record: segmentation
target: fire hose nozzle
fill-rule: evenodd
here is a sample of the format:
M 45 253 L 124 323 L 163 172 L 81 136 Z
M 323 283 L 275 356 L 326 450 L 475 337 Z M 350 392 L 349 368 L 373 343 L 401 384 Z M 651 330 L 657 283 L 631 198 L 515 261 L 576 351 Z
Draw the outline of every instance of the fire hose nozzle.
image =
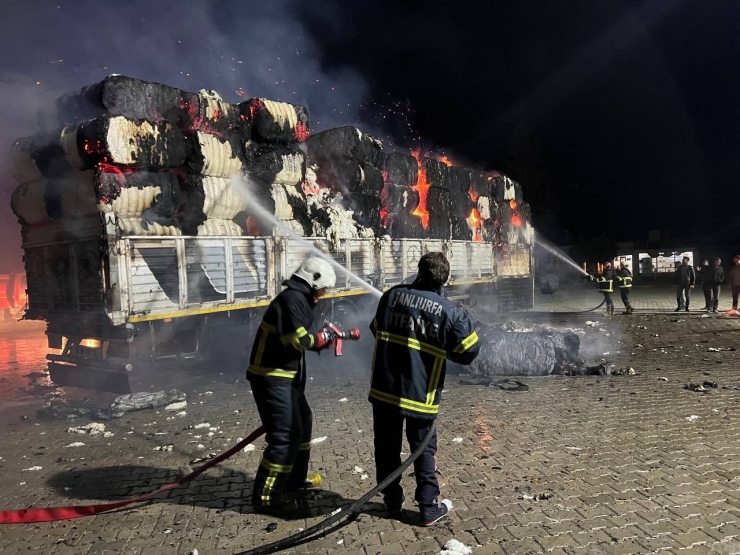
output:
M 336 334 L 336 338 L 334 342 L 334 346 L 335 356 L 342 356 L 342 347 L 344 339 L 351 340 L 360 340 L 360 331 L 358 328 L 354 328 L 348 331 L 344 332 L 338 328 L 335 324 L 328 322 L 325 324 Z
M 351 330 L 343 332 L 342 333 L 341 335 L 342 339 L 355 340 L 359 340 L 360 338 L 360 332 L 359 328 L 352 328 Z

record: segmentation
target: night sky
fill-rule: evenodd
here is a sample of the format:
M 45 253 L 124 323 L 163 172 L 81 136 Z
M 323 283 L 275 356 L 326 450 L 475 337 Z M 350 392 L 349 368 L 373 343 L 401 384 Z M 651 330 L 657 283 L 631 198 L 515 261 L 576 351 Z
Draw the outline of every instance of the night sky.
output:
M 115 72 L 193 90 L 214 89 L 232 103 L 256 95 L 308 105 L 314 131 L 350 123 L 382 138 L 390 150 L 420 145 L 479 169 L 500 169 L 523 181 L 525 199 L 532 203 L 536 229 L 554 242 L 567 243 L 604 234 L 618 240 L 645 239 L 649 229 L 668 229 L 675 238 L 717 241 L 740 237 L 740 219 L 736 180 L 740 172 L 740 2 L 661 0 L 646 2 L 541 1 L 477 2 L 365 0 L 176 1 L 172 0 L 3 0 L 0 37 L 0 144 L 5 150 L 14 138 L 35 132 L 36 112 L 59 96 Z M 8 204 L 15 183 L 0 163 L 0 269 L 20 266 L 19 228 Z

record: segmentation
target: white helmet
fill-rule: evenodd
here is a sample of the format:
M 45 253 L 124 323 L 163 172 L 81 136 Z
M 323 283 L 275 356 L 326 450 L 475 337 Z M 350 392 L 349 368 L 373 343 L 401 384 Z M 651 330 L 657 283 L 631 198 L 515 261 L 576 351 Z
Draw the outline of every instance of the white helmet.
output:
M 336 283 L 336 275 L 331 265 L 325 259 L 315 256 L 311 256 L 305 260 L 293 274 L 293 278 L 299 278 L 308 284 L 314 291 L 326 288 L 333 288 Z

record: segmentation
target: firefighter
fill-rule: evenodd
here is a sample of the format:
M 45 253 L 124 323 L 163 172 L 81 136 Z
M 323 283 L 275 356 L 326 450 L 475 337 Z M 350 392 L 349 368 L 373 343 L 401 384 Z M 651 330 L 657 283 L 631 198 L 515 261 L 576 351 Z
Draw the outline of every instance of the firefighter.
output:
M 307 331 L 314 318 L 314 307 L 327 288 L 335 287 L 336 277 L 330 263 L 318 257 L 308 257 L 284 284 L 285 289 L 275 297 L 265 312 L 254 342 L 247 374 L 261 420 L 266 430 L 267 444 L 254 481 L 252 503 L 256 512 L 285 516 L 298 507 L 297 499 L 284 499 L 283 493 L 300 491 L 306 484 L 312 428 L 312 413 L 305 396 L 306 373 L 304 350 L 319 351 L 332 346 L 337 336 L 327 324 L 316 334 Z
M 406 437 L 412 452 L 422 443 L 438 413 L 447 360 L 466 365 L 470 364 L 479 353 L 478 337 L 472 320 L 463 310 L 441 296 L 442 287 L 449 277 L 450 267 L 446 257 L 440 251 L 423 255 L 418 264 L 418 274 L 414 283 L 395 286 L 382 296 L 370 328 L 375 338 L 371 385 L 369 400 L 373 405 L 375 465 L 378 484 L 399 467 L 404 419 L 406 423 Z M 422 525 L 430 526 L 445 516 L 450 508 L 440 500 L 440 491 L 435 472 L 435 457 L 437 441 L 436 433 L 414 464 L 416 484 L 415 500 L 419 503 Z M 405 499 L 399 477 L 383 490 L 385 506 L 392 517 L 400 515 Z
M 603 293 L 607 311 L 606 316 L 614 316 L 614 307 L 612 298 L 614 277 L 611 261 L 604 264 L 604 271 L 595 279 L 599 287 L 599 292 Z
M 625 308 L 624 314 L 632 314 L 633 310 L 629 300 L 629 294 L 631 290 L 633 278 L 627 262 L 621 262 L 620 267 L 616 275 L 617 283 L 620 291 L 621 299 Z

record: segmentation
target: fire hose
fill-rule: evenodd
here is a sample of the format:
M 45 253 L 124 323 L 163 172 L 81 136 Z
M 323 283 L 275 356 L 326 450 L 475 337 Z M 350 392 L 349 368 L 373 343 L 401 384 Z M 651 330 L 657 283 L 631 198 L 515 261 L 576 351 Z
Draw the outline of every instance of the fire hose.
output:
M 208 461 L 204 464 L 176 481 L 159 488 L 149 493 L 121 501 L 89 505 L 34 508 L 0 511 L 0 524 L 13 524 L 47 522 L 73 519 L 100 514 L 150 499 L 166 491 L 177 488 L 192 480 L 213 466 L 229 458 L 257 439 L 265 433 L 264 427 L 260 426 L 247 437 L 220 455 Z
M 312 538 L 320 532 L 346 518 L 350 518 L 360 511 L 369 500 L 379 493 L 402 474 L 421 454 L 427 446 L 436 430 L 436 419 L 434 419 L 424 439 L 414 452 L 392 473 L 375 487 L 359 499 L 351 504 L 338 509 L 322 521 L 300 532 L 269 544 L 238 553 L 235 555 L 262 555 L 276 552 L 296 545 Z
M 210 468 L 229 458 L 257 439 L 265 433 L 264 426 L 260 426 L 247 437 L 223 453 L 194 470 L 186 474 L 176 481 L 165 485 L 151 492 L 125 500 L 113 502 L 88 505 L 34 508 L 0 511 L 0 524 L 13 524 L 47 522 L 73 519 L 100 514 L 122 508 L 130 505 L 148 500 L 166 491 L 177 488 L 191 481 Z M 360 340 L 360 332 L 357 328 L 344 332 L 331 322 L 325 325 L 330 328 L 335 336 L 333 342 L 335 356 L 342 356 L 342 340 Z

